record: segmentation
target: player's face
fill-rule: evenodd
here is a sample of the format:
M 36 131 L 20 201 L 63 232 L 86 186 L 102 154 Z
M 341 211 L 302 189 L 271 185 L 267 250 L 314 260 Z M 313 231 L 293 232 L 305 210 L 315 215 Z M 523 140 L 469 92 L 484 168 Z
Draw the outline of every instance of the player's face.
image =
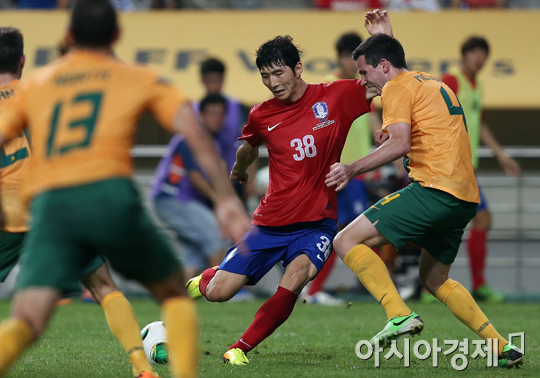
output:
M 207 94 L 221 94 L 224 79 L 223 74 L 218 72 L 210 72 L 206 73 L 202 76 L 202 82 L 206 88 Z
M 487 54 L 483 49 L 479 48 L 475 48 L 466 52 L 462 59 L 464 68 L 466 72 L 473 75 L 480 71 L 484 64 L 487 59 Z
M 338 58 L 338 64 L 341 70 L 342 75 L 344 79 L 353 79 L 356 77 L 357 73 L 357 68 L 355 60 L 352 58 L 352 54 L 348 53 L 341 55 Z
M 219 132 L 222 128 L 225 120 L 225 113 L 226 111 L 224 105 L 219 103 L 215 103 L 206 105 L 204 111 L 200 113 L 201 122 L 210 132 L 214 134 Z
M 277 98 L 288 103 L 292 102 L 298 99 L 297 96 L 301 82 L 300 76 L 302 72 L 302 64 L 299 61 L 294 72 L 289 66 L 281 66 L 263 67 L 260 71 L 261 77 L 264 84 L 272 93 Z
M 366 63 L 365 56 L 361 56 L 357 59 L 356 64 L 359 73 L 361 77 L 361 85 L 365 86 L 368 90 L 369 88 L 375 89 L 376 93 L 380 96 L 383 88 L 387 81 L 386 74 L 385 74 L 383 65 L 380 62 L 376 68 L 371 65 Z

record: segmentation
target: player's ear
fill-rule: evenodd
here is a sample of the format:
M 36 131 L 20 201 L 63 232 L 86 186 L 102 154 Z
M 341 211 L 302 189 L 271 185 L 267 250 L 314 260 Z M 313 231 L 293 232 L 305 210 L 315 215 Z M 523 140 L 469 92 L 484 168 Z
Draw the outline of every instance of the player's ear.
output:
M 120 27 L 117 26 L 114 32 L 113 39 L 113 43 L 115 43 L 119 40 L 121 35 L 121 31 Z
M 20 60 L 19 66 L 19 70 L 21 73 L 25 65 L 26 60 L 26 56 L 24 55 L 23 54 Z
M 384 73 L 388 73 L 388 72 L 390 68 L 389 61 L 383 58 L 380 62 L 381 67 Z
M 298 79 L 300 78 L 302 73 L 303 73 L 303 66 L 301 62 L 300 61 L 296 64 L 295 69 L 295 75 Z

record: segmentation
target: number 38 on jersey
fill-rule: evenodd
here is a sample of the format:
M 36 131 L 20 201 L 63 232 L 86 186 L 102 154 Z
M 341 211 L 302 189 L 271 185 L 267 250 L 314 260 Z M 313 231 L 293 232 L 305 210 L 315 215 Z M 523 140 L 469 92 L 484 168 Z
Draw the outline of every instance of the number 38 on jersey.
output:
M 302 139 L 298 138 L 291 140 L 290 146 L 294 148 L 296 152 L 293 155 L 294 160 L 301 161 L 306 158 L 312 158 L 316 156 L 317 152 L 316 146 L 314 144 L 314 139 L 313 135 L 305 135 Z

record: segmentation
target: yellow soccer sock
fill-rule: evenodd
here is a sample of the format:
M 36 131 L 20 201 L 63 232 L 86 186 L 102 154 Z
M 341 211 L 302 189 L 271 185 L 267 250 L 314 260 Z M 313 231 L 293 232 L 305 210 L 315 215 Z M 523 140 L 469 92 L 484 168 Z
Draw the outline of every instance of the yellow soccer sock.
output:
M 33 333 L 29 325 L 25 321 L 15 318 L 8 318 L 0 326 L 0 376 L 4 375 L 13 363 L 33 342 Z
M 361 244 L 351 249 L 345 257 L 344 262 L 356 275 L 364 286 L 386 310 L 388 318 L 405 316 L 412 313 L 399 294 L 389 274 L 388 270 L 383 262 L 373 250 L 365 245 Z
M 498 355 L 502 353 L 504 346 L 508 343 L 497 331 L 486 316 L 479 307 L 469 292 L 458 282 L 448 278 L 441 286 L 434 295 L 450 309 L 459 320 L 479 336 L 484 339 L 498 339 Z
M 199 359 L 199 328 L 196 307 L 192 300 L 187 297 L 174 297 L 164 302 L 162 306 L 163 319 L 168 333 L 168 340 L 170 355 L 170 362 L 173 376 L 177 378 L 196 378 Z
M 134 376 L 137 376 L 142 370 L 146 370 L 155 374 L 145 354 L 139 327 L 135 314 L 132 307 L 121 291 L 116 291 L 107 295 L 102 301 L 101 306 L 104 312 L 110 329 L 112 333 L 118 340 L 127 353 L 132 366 Z

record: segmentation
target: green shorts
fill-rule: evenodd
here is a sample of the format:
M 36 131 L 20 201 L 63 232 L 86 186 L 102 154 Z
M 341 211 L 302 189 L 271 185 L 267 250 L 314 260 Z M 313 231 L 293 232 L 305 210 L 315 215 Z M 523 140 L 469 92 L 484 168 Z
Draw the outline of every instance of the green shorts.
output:
M 142 206 L 140 197 L 131 179 L 117 178 L 84 185 L 47 191 L 36 196 L 31 205 L 32 220 L 29 234 L 25 243 L 17 287 L 21 288 L 40 286 L 52 287 L 64 292 L 65 284 L 77 279 L 88 270 L 89 264 L 99 255 L 104 256 L 113 268 L 129 279 L 135 279 L 142 283 L 150 283 L 165 280 L 181 267 L 165 237 L 152 222 Z
M 411 183 L 407 187 L 384 198 L 363 213 L 373 223 L 378 222 L 375 226 L 379 232 L 393 244 L 396 249 L 402 248 L 407 242 L 411 241 L 423 247 L 438 261 L 444 264 L 451 264 L 455 259 L 461 242 L 464 229 L 468 223 L 476 214 L 478 204 L 460 200 L 450 194 L 440 190 L 422 187 L 419 183 Z
M 27 234 L 26 232 L 14 233 L 4 231 L 0 231 L 0 282 L 4 282 L 11 271 L 21 258 L 23 244 Z M 80 283 L 77 280 L 65 285 L 63 293 L 65 295 L 77 294 L 82 292 Z M 97 256 L 84 268 L 82 275 L 92 272 L 104 263 L 104 260 L 101 256 Z
M 20 259 L 22 247 L 26 232 L 17 233 L 13 233 L 5 231 L 0 231 L 0 282 L 4 282 L 8 275 Z

